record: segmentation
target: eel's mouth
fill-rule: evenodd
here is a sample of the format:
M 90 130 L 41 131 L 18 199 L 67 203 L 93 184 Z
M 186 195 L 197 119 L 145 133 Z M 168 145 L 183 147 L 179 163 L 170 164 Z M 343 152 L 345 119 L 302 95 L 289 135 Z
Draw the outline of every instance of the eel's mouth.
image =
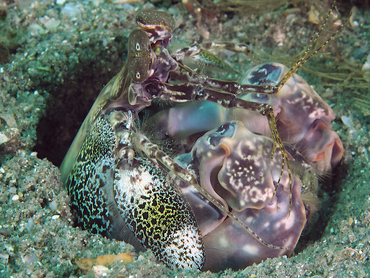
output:
M 119 67 L 115 70 L 108 71 L 107 67 L 98 74 L 99 71 L 90 70 L 90 64 L 81 68 L 70 80 L 66 81 L 51 94 L 53 99 L 49 101 L 49 107 L 44 116 L 40 121 L 37 130 L 37 143 L 33 150 L 37 152 L 39 158 L 46 158 L 56 166 L 60 165 L 74 138 L 97 96 L 106 83 L 114 76 L 114 73 L 119 71 Z M 341 164 L 334 171 L 332 181 L 328 178 L 325 182 L 321 184 L 319 193 L 320 203 L 318 212 L 313 215 L 308 227 L 303 233 L 295 250 L 298 252 L 303 251 L 311 241 L 315 241 L 320 239 L 330 219 L 331 211 L 323 211 L 333 206 L 335 199 L 336 188 L 335 184 L 340 183 L 340 178 L 335 174 L 345 172 Z M 163 105 L 155 104 L 146 110 L 146 113 L 154 113 L 150 110 L 163 109 Z M 98 63 L 92 67 L 106 67 Z

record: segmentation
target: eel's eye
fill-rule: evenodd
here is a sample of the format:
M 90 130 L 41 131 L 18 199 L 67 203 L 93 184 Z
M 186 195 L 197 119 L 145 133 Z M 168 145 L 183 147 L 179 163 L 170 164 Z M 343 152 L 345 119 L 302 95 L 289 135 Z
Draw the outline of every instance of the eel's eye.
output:
M 140 44 L 137 42 L 135 47 L 136 51 L 140 51 L 141 49 Z
M 135 29 L 137 30 L 132 31 L 129 37 L 129 44 L 127 65 L 130 77 L 132 78 L 134 82 L 142 82 L 148 78 L 150 74 L 152 65 L 153 55 L 153 51 L 151 48 L 151 44 L 147 35 L 146 32 L 140 29 Z

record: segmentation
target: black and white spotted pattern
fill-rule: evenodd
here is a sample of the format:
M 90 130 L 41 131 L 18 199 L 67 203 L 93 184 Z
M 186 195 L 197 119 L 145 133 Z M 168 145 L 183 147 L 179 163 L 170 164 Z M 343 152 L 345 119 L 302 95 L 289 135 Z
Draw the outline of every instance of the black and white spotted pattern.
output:
M 71 172 L 67 179 L 66 184 L 71 200 L 71 205 L 77 220 L 85 229 L 111 237 L 115 226 L 121 227 L 124 222 L 135 237 L 144 247 L 152 250 L 158 260 L 164 263 L 171 268 L 202 269 L 205 257 L 202 239 L 194 214 L 190 206 L 186 201 L 166 169 L 162 168 L 154 161 L 148 158 L 140 152 L 135 152 L 130 141 L 129 113 L 114 111 L 107 114 L 101 114 L 93 124 L 83 143 Z M 112 235 L 121 239 L 122 235 Z M 123 235 L 124 240 L 132 241 Z
M 164 169 L 159 167 L 157 163 L 144 157 L 139 157 L 134 159 L 132 166 L 124 164 L 115 170 L 114 189 L 117 206 L 130 229 L 133 231 L 137 238 L 145 247 L 150 248 L 159 260 L 174 269 L 178 268 L 191 269 L 197 268 L 201 269 L 204 263 L 205 256 L 200 232 L 191 208 L 178 189 L 173 180 Z

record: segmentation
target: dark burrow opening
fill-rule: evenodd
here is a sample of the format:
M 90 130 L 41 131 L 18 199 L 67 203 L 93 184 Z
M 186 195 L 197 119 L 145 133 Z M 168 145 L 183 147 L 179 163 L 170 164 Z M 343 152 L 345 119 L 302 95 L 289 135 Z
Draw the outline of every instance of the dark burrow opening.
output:
M 46 158 L 56 166 L 60 165 L 67 151 L 84 119 L 95 99 L 97 95 L 96 88 L 102 88 L 105 83 L 104 78 L 109 79 L 110 75 L 97 78 L 92 74 L 82 76 L 70 83 L 70 87 L 60 89 L 65 93 L 56 97 L 49 101 L 49 108 L 46 113 L 45 117 L 40 120 L 37 130 L 37 142 L 33 150 L 37 152 L 39 158 Z
M 44 117 L 40 119 L 37 129 L 37 142 L 33 150 L 38 153 L 39 158 L 46 158 L 54 164 L 59 167 L 74 138 L 97 96 L 106 83 L 120 70 L 123 65 L 127 55 L 126 42 L 128 38 L 122 37 L 117 37 L 112 43 L 108 51 L 105 49 L 99 50 L 99 45 L 91 49 L 87 49 L 86 52 L 91 52 L 91 55 L 85 54 L 87 56 L 93 57 L 93 59 L 86 59 L 84 63 L 80 61 L 78 68 L 74 68 L 73 71 L 63 83 L 48 87 L 51 96 L 48 100 L 48 109 Z M 106 59 L 106 54 L 120 58 L 116 60 L 110 60 Z
M 328 176 L 320 180 L 319 185 L 318 198 L 319 196 L 319 205 L 318 209 L 312 216 L 306 227 L 303 231 L 296 247 L 295 252 L 298 253 L 304 250 L 308 244 L 312 242 L 319 241 L 323 234 L 330 220 L 336 209 L 335 206 L 338 200 L 338 194 L 344 186 L 343 182 L 347 176 L 349 167 L 343 163 L 339 163 L 330 176 Z

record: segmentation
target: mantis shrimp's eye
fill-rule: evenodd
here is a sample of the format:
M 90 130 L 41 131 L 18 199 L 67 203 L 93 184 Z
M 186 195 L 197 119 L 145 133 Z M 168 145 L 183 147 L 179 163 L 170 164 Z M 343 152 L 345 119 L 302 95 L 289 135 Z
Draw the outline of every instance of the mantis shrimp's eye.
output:
M 284 68 L 280 64 L 274 63 L 266 63 L 255 67 L 251 70 L 247 71 L 243 78 L 242 79 L 241 83 L 245 84 L 260 85 L 264 85 L 266 84 L 271 85 L 275 85 L 279 82 L 282 77 L 282 75 Z
M 227 137 L 231 137 L 233 136 L 235 132 L 236 126 L 234 123 L 230 123 L 228 122 L 219 127 L 214 134 L 210 135 L 207 140 L 208 142 L 211 146 L 215 146 L 219 145 L 222 138 Z
M 128 59 L 127 64 L 129 73 L 134 82 L 141 82 L 145 80 L 150 76 L 152 72 L 151 68 L 153 59 L 153 53 L 149 39 L 147 35 L 143 30 L 137 29 L 132 32 L 129 37 L 129 42 Z
M 281 79 L 285 73 L 285 68 L 283 65 L 276 63 L 266 63 L 257 66 L 250 70 L 245 73 L 241 80 L 241 84 L 262 85 L 276 85 Z M 243 96 L 242 98 L 246 100 L 262 103 L 269 103 L 269 96 L 265 94 L 254 93 L 250 93 Z
M 230 122 L 228 122 L 224 124 L 219 127 L 216 132 L 220 134 L 221 135 L 225 136 L 230 137 L 232 136 L 235 130 L 235 126 L 234 125 L 229 123 Z

